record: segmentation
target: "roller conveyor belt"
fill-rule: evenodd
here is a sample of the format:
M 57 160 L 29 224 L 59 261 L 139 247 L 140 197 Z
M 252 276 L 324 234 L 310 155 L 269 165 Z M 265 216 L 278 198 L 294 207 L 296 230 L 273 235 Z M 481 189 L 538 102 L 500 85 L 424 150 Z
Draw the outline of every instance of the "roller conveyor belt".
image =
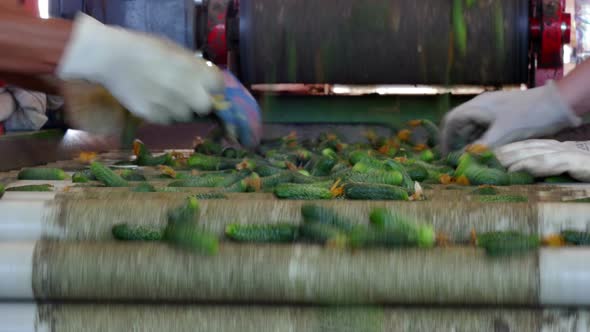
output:
M 421 202 L 350 201 L 344 200 L 314 201 L 320 205 L 332 207 L 359 224 L 366 224 L 372 207 L 382 207 L 431 223 L 438 232 L 448 235 L 457 246 L 429 249 L 379 249 L 354 251 L 307 244 L 285 245 L 249 245 L 222 241 L 218 255 L 212 256 L 188 252 L 165 244 L 114 242 L 111 227 L 120 222 L 165 226 L 167 210 L 183 202 L 189 194 L 205 190 L 184 187 L 178 192 L 135 193 L 127 188 L 103 188 L 76 186 L 69 181 L 16 181 L 14 172 L 2 174 L 8 186 L 48 183 L 55 185 L 53 192 L 6 192 L 0 201 L 0 266 L 12 266 L 0 272 L 0 316 L 30 318 L 30 331 L 79 331 L 82 325 L 88 331 L 168 330 L 247 331 L 489 331 L 584 331 L 590 314 L 583 310 L 560 310 L 561 306 L 590 306 L 590 288 L 587 277 L 590 273 L 590 249 L 583 247 L 544 248 L 526 254 L 492 259 L 483 250 L 470 246 L 471 231 L 513 230 L 545 236 L 567 229 L 587 230 L 590 204 L 567 202 L 590 196 L 590 189 L 583 185 L 545 185 L 500 187 L 501 193 L 528 197 L 527 203 L 480 203 L 469 188 L 431 186 L 424 191 L 429 200 Z M 227 193 L 227 199 L 201 200 L 201 226 L 221 237 L 228 223 L 301 223 L 301 201 L 278 200 L 270 193 Z M 66 303 L 57 305 L 9 304 L 13 300 L 24 301 Z M 150 180 L 157 187 L 165 187 L 170 180 Z M 391 307 L 408 304 L 412 309 Z M 80 301 L 93 304 L 73 305 Z M 55 164 L 67 170 L 67 164 Z
M 480 249 L 466 247 L 442 248 L 427 250 L 364 250 L 351 252 L 311 245 L 263 245 L 223 244 L 217 256 L 209 256 L 188 252 L 162 244 L 109 243 L 102 242 L 40 242 L 34 243 L 0 243 L 2 267 L 14 262 L 19 269 L 3 271 L 2 280 L 14 280 L 4 284 L 0 298 L 13 298 L 47 300 L 151 301 L 269 303 L 342 304 L 453 304 L 522 305 L 526 306 L 590 304 L 590 288 L 583 277 L 590 272 L 590 250 L 577 248 L 547 249 L 508 258 L 490 258 Z
M 229 332 L 290 331 L 312 332 L 319 331 L 360 331 L 365 332 L 396 331 L 430 332 L 435 331 L 514 331 L 525 332 L 548 331 L 583 331 L 589 328 L 590 311 L 583 310 L 457 309 L 407 309 L 367 307 L 338 308 L 322 307 L 214 306 L 159 306 L 139 305 L 135 306 L 119 305 L 46 305 L 21 304 L 10 306 L 0 305 L 0 314 L 4 327 L 11 327 L 11 323 L 16 323 L 20 331 L 64 331 L 130 331 L 134 330 L 147 331 L 225 331 Z
M 519 193 L 530 197 L 528 203 L 492 204 L 483 204 L 476 201 L 477 197 L 469 194 L 469 189 L 427 191 L 428 201 L 411 203 L 403 202 L 379 202 L 335 200 L 316 202 L 321 205 L 337 209 L 341 214 L 358 223 L 367 223 L 370 210 L 376 207 L 383 207 L 425 220 L 431 221 L 435 228 L 459 242 L 469 241 L 471 229 L 481 232 L 497 230 L 515 230 L 533 234 L 550 235 L 565 229 L 587 230 L 590 204 L 560 202 L 564 197 L 570 199 L 588 196 L 586 189 L 556 188 L 545 186 L 538 186 L 530 189 L 502 189 L 512 193 Z M 36 240 L 42 238 L 66 240 L 112 240 L 111 229 L 113 225 L 123 222 L 162 225 L 166 223 L 166 211 L 184 200 L 190 192 L 178 193 L 132 193 L 126 188 L 119 189 L 111 188 L 100 189 L 74 188 L 64 193 L 7 192 L 0 202 L 3 217 L 0 223 L 0 240 Z M 270 194 L 260 193 L 246 194 L 228 194 L 228 200 L 201 200 L 201 223 L 207 229 L 221 235 L 228 223 L 271 223 L 282 222 L 299 223 L 301 219 L 300 208 L 304 201 L 277 200 Z M 233 208 L 226 208 L 229 200 Z

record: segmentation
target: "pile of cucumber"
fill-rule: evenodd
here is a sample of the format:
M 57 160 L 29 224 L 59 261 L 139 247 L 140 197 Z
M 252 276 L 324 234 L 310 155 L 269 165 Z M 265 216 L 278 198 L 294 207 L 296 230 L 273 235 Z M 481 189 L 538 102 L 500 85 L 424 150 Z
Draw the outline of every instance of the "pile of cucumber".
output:
M 104 187 L 128 187 L 135 192 L 182 192 L 184 188 L 209 188 L 209 192 L 201 198 L 224 198 L 225 193 L 244 192 L 270 192 L 280 199 L 315 200 L 342 198 L 361 200 L 413 200 L 424 199 L 424 195 L 419 195 L 416 191 L 434 184 L 442 184 L 450 187 L 471 185 L 484 186 L 524 185 L 538 182 L 573 181 L 566 176 L 537 179 L 525 172 L 509 172 L 500 163 L 492 151 L 480 146 L 474 146 L 442 156 L 438 148 L 439 129 L 429 120 L 413 120 L 394 134 L 387 136 L 379 136 L 372 132 L 367 133 L 366 141 L 352 144 L 344 142 L 335 134 L 325 133 L 314 139 L 299 139 L 295 133 L 280 138 L 263 141 L 256 152 L 230 147 L 226 148 L 210 139 L 198 139 L 191 155 L 186 157 L 175 153 L 153 154 L 141 141 L 136 140 L 133 145 L 134 159 L 121 161 L 117 164 L 134 164 L 142 168 L 161 168 L 159 179 L 172 179 L 165 187 L 154 186 L 141 170 L 116 170 L 94 161 L 88 169 L 75 172 L 72 177 L 73 182 L 92 186 L 97 181 Z M 40 180 L 62 180 L 68 178 L 63 170 L 52 168 L 33 168 L 22 170 L 19 174 L 19 179 Z M 489 193 L 475 200 L 484 203 L 510 203 L 527 202 L 527 197 Z M 52 190 L 46 186 L 26 188 L 21 190 Z

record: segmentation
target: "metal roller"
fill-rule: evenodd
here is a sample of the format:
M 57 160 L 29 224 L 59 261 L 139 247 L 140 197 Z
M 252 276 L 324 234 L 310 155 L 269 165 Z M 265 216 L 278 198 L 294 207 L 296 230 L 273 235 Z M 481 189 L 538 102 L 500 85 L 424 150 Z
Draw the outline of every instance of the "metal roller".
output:
M 217 255 L 209 256 L 178 249 L 159 243 L 137 243 L 63 242 L 39 241 L 38 242 L 0 243 L 0 290 L 0 299 L 126 301 L 174 301 L 180 303 L 207 301 L 222 303 L 265 303 L 359 305 L 402 304 L 438 304 L 457 305 L 468 304 L 538 306 L 590 304 L 590 266 L 584 263 L 590 259 L 590 250 L 583 248 L 544 248 L 535 252 L 498 259 L 489 258 L 480 248 L 454 247 L 441 249 L 373 250 L 346 251 L 310 245 L 272 245 L 222 244 Z
M 425 308 L 414 309 L 370 307 L 364 308 L 294 307 L 242 306 L 229 306 L 125 305 L 110 304 L 106 305 L 86 304 L 82 305 L 14 304 L 0 305 L 0 318 L 5 328 L 26 332 L 111 331 L 128 331 L 132 330 L 151 331 L 223 331 L 227 332 L 292 331 L 308 332 L 319 331 L 360 331 L 367 332 L 390 331 L 409 331 L 419 332 L 442 331 L 515 331 L 524 332 L 573 330 L 584 331 L 590 327 L 588 310 L 538 310 L 500 309 L 496 310 L 474 309 L 447 309 Z
M 476 1 L 470 6 L 461 1 L 371 0 L 367 1 L 349 0 L 334 1 L 241 0 L 239 4 L 239 48 L 242 79 L 249 84 L 264 83 L 330 83 L 353 84 L 475 84 L 494 85 L 523 83 L 527 81 L 529 37 L 529 0 L 500 0 Z M 236 24 L 234 20 L 228 18 L 228 24 Z M 238 29 L 227 27 L 230 32 Z M 230 35 L 229 40 L 237 39 Z

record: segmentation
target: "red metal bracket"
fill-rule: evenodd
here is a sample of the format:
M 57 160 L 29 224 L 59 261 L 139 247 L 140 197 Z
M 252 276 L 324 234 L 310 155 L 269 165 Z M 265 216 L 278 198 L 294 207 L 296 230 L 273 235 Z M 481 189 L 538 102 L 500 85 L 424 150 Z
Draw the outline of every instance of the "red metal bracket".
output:
M 210 0 L 207 6 L 207 54 L 211 61 L 218 65 L 223 66 L 227 66 L 227 52 L 226 29 L 226 16 L 228 5 L 231 0 Z
M 570 43 L 571 23 L 571 15 L 565 12 L 565 0 L 531 0 L 531 11 L 530 26 L 532 45 L 532 59 L 536 62 L 535 79 L 535 86 L 543 85 L 548 80 L 557 79 L 563 77 L 563 45 Z

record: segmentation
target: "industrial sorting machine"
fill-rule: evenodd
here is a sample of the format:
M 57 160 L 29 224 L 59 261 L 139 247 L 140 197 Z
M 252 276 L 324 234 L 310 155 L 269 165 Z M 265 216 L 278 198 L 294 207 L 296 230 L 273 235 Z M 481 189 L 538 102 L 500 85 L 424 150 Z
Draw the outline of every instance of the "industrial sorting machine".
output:
M 55 146 L 64 138 L 55 132 L 0 137 L 0 151 L 17 155 L 18 162 L 1 164 L 0 182 L 8 187 L 45 183 L 54 185 L 50 192 L 6 192 L 0 200 L 0 330 L 21 331 L 497 331 L 584 331 L 590 329 L 590 248 L 586 247 L 546 247 L 521 255 L 491 260 L 481 249 L 467 245 L 427 250 L 410 249 L 345 251 L 310 244 L 278 245 L 237 244 L 223 240 L 217 255 L 207 256 L 181 251 L 161 243 L 116 242 L 110 229 L 119 222 L 165 225 L 167 211 L 199 189 L 185 188 L 177 192 L 132 192 L 128 188 L 78 187 L 69 180 L 55 181 L 17 180 L 18 169 L 32 164 L 63 168 L 69 175 L 87 165 L 69 157 L 89 146 L 58 153 Z M 563 0 L 415 1 L 211 0 L 192 7 L 193 1 L 120 1 L 130 12 L 118 8 L 118 22 L 109 21 L 109 6 L 103 1 L 68 2 L 52 1 L 53 14 L 65 17 L 74 10 L 84 10 L 106 21 L 163 34 L 189 47 L 197 45 L 209 59 L 234 71 L 244 83 L 258 90 L 267 128 L 305 124 L 325 128 L 334 125 L 375 125 L 394 129 L 412 118 L 437 119 L 452 106 L 471 96 L 444 94 L 411 96 L 379 95 L 346 96 L 334 93 L 334 84 L 357 85 L 399 84 L 449 86 L 537 85 L 563 74 L 562 45 L 569 42 L 570 19 Z M 513 230 L 545 237 L 565 229 L 588 230 L 590 204 L 568 202 L 590 196 L 588 185 L 558 185 L 503 186 L 500 191 L 527 197 L 528 202 L 483 204 L 464 191 L 437 185 L 425 190 L 427 201 L 407 202 L 334 200 L 317 202 L 361 223 L 372 208 L 382 207 L 424 220 L 459 243 L 469 242 L 471 229 L 477 232 Z M 200 200 L 202 226 L 220 237 L 228 223 L 301 223 L 301 200 L 278 200 L 270 193 L 227 193 L 227 199 Z M 97 155 L 106 165 L 131 156 L 130 151 L 113 151 Z M 166 5 L 180 10 L 184 19 L 164 20 Z M 158 147 L 156 129 L 144 132 L 142 139 Z M 169 148 L 189 146 L 186 135 Z M 147 24 L 158 11 L 162 24 Z M 35 158 L 17 153 L 18 147 L 27 148 Z M 171 180 L 158 179 L 156 186 L 165 187 Z M 286 90 L 296 83 L 295 92 Z M 155 170 L 144 166 L 146 174 Z

